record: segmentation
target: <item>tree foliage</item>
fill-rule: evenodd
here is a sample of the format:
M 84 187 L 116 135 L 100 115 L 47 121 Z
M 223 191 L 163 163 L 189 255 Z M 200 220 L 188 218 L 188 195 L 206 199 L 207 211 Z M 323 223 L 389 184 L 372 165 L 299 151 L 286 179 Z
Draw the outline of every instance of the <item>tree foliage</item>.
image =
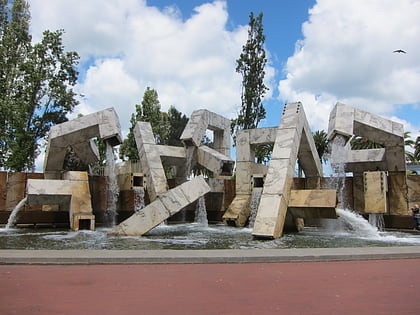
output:
M 177 146 L 181 146 L 183 145 L 180 139 L 181 134 L 187 124 L 188 118 L 173 106 L 169 108 L 168 112 L 163 112 L 162 113 L 157 91 L 148 87 L 146 88 L 141 105 L 135 105 L 136 111 L 132 115 L 130 120 L 131 126 L 127 138 L 120 147 L 120 159 L 137 160 L 139 159 L 137 148 L 134 135 L 134 128 L 138 120 L 150 122 L 156 143 L 161 144 Z
M 321 163 L 325 163 L 326 162 L 328 158 L 327 157 L 328 153 L 330 153 L 329 147 L 329 143 L 327 133 L 323 130 L 319 130 L 313 133 L 313 137 L 316 149 L 320 159 Z
M 256 18 L 251 11 L 249 18 L 248 38 L 246 43 L 243 47 L 242 52 L 237 62 L 236 72 L 240 73 L 242 77 L 241 108 L 237 118 L 232 120 L 231 128 L 234 135 L 238 129 L 250 129 L 257 128 L 260 121 L 266 117 L 266 112 L 262 102 L 264 95 L 268 89 L 264 82 L 265 71 L 264 69 L 267 62 L 266 54 L 263 46 L 265 39 L 263 32 L 263 26 L 262 21 L 263 15 L 261 12 Z
M 46 29 L 40 42 L 32 44 L 32 40 L 29 33 L 30 15 L 28 2 L 21 0 L 14 0 L 11 9 L 6 0 L 0 0 L 0 127 L 0 167 L 17 171 L 29 170 L 34 168 L 35 159 L 39 154 L 40 142 L 47 134 L 52 125 L 66 121 L 66 115 L 71 112 L 78 103 L 73 87 L 76 83 L 78 75 L 76 68 L 79 58 L 77 52 L 65 52 L 62 42 L 63 29 L 52 32 Z

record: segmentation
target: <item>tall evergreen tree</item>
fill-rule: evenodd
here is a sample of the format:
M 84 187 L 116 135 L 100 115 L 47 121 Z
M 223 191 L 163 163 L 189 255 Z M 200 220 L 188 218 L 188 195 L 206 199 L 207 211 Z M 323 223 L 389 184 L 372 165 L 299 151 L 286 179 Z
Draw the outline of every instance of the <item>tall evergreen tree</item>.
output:
M 75 52 L 65 52 L 62 42 L 63 30 L 53 31 L 44 31 L 42 40 L 38 43 L 32 45 L 29 31 L 30 15 L 28 2 L 21 0 L 14 0 L 10 11 L 6 1 L 0 0 L 0 123 L 1 127 L 0 144 L 0 167 L 17 171 L 30 170 L 34 168 L 35 160 L 39 153 L 40 139 L 44 138 L 52 125 L 66 121 L 66 115 L 73 110 L 78 103 L 73 87 L 76 83 L 78 74 L 76 67 L 80 56 Z
M 237 62 L 236 72 L 240 73 L 242 76 L 241 108 L 237 118 L 232 120 L 231 130 L 235 134 L 238 129 L 250 129 L 257 128 L 260 121 L 266 117 L 266 112 L 262 102 L 264 95 L 268 89 L 264 82 L 265 71 L 264 69 L 267 62 L 266 54 L 263 46 L 265 39 L 263 32 L 263 26 L 262 22 L 263 16 L 261 12 L 256 18 L 251 11 L 249 18 L 248 38 L 246 43 L 243 47 L 242 52 Z

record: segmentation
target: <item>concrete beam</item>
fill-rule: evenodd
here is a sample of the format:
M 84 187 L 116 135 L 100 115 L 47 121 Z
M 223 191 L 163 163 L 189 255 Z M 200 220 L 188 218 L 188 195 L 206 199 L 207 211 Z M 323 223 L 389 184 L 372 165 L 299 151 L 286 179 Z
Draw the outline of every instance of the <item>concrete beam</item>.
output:
M 110 235 L 125 236 L 131 235 L 134 236 L 141 236 L 160 224 L 165 220 L 196 200 L 210 191 L 210 188 L 207 184 L 202 176 L 198 176 L 193 179 L 178 186 L 164 193 L 144 208 L 140 210 L 114 228 L 109 233 Z
M 118 116 L 113 108 L 108 109 L 71 120 L 51 127 L 48 142 L 44 163 L 44 172 L 58 171 L 62 170 L 67 147 L 72 146 L 81 160 L 87 164 L 98 159 L 98 151 L 91 139 L 95 137 L 100 137 L 114 146 L 122 143 L 122 140 Z
M 63 175 L 63 180 L 33 179 L 28 179 L 27 184 L 27 189 L 26 193 L 27 197 L 27 203 L 31 205 L 60 205 L 61 210 L 65 211 L 69 211 L 70 223 L 70 228 L 78 231 L 80 219 L 87 219 L 91 220 L 91 229 L 92 227 L 92 219 L 94 228 L 94 219 L 91 202 L 91 196 L 89 186 L 88 177 L 86 172 L 65 172 Z

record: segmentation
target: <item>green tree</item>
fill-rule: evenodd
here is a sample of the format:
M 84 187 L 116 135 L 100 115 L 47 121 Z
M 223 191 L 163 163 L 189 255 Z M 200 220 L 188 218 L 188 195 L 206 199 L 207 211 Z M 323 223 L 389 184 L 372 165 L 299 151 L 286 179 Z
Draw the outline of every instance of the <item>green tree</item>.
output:
M 321 163 L 324 163 L 328 160 L 327 155 L 329 152 L 329 143 L 328 139 L 327 134 L 324 130 L 319 130 L 312 134 L 314 139 L 316 149 L 320 159 Z
M 242 52 L 237 62 L 236 72 L 240 73 L 242 77 L 241 108 L 237 118 L 232 120 L 231 125 L 231 129 L 235 139 L 236 130 L 245 129 L 250 129 L 257 128 L 260 121 L 266 117 L 266 112 L 262 102 L 264 95 L 268 89 L 264 82 L 265 71 L 264 69 L 267 62 L 266 54 L 263 46 L 265 39 L 263 32 L 263 26 L 262 21 L 263 15 L 261 12 L 256 18 L 251 11 L 249 18 L 248 38 L 246 43 L 243 47 Z
M 184 146 L 180 138 L 183 131 L 188 121 L 186 115 L 179 111 L 173 106 L 171 106 L 168 111 L 167 115 L 168 119 L 169 129 L 165 139 L 164 144 L 174 146 Z
M 156 143 L 177 146 L 183 146 L 180 137 L 188 121 L 188 118 L 173 106 L 169 107 L 168 113 L 161 111 L 160 103 L 158 99 L 158 94 L 155 89 L 146 88 L 141 105 L 136 105 L 136 112 L 132 114 L 130 121 L 131 123 L 129 134 L 120 147 L 120 159 L 138 160 L 139 158 L 133 131 L 137 121 L 146 121 L 151 123 L 152 130 L 155 136 Z
M 40 140 L 46 137 L 47 133 L 52 125 L 66 121 L 67 114 L 73 111 L 78 102 L 72 87 L 76 84 L 78 73 L 76 69 L 79 58 L 77 52 L 65 52 L 62 42 L 63 30 L 51 31 L 44 31 L 42 40 L 38 43 L 32 45 L 29 33 L 30 14 L 27 2 L 23 0 L 14 0 L 10 12 L 6 1 L 0 0 L 0 55 L 0 108 L 1 140 L 0 167 L 17 171 L 29 170 L 34 168 L 35 159 L 39 154 Z
M 351 149 L 354 150 L 359 150 L 372 149 L 383 148 L 384 146 L 378 143 L 376 143 L 364 137 L 358 136 L 354 136 L 350 141 Z

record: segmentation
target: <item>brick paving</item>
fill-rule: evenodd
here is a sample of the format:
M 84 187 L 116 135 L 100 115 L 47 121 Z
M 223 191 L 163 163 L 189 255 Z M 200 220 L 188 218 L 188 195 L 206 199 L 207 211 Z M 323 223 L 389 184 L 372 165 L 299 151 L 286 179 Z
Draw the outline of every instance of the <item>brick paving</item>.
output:
M 420 278 L 419 274 L 420 258 L 410 259 L 338 261 L 320 262 L 245 263 L 237 264 L 166 264 L 48 265 L 0 265 L 0 314 L 221 314 L 420 314 Z

